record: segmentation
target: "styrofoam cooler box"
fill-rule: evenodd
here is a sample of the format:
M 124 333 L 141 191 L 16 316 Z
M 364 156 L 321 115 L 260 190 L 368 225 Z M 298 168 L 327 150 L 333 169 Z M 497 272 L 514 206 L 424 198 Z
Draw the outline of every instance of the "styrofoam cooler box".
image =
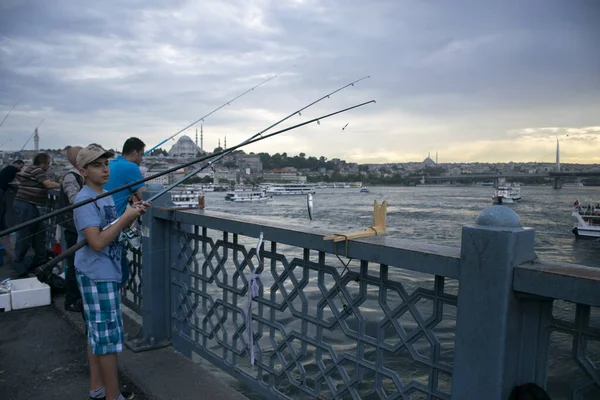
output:
M 11 295 L 10 293 L 6 293 L 4 294 L 0 294 L 0 310 L 4 309 L 5 312 L 10 311 L 11 311 Z
M 16 310 L 21 309 L 49 305 L 51 300 L 50 287 L 46 284 L 42 283 L 36 278 L 27 278 L 23 279 L 11 280 L 11 295 L 12 309 Z

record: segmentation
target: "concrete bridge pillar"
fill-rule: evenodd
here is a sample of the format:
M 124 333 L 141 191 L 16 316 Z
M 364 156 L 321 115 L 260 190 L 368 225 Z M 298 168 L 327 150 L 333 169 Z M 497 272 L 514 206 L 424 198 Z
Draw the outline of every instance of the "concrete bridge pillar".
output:
M 459 278 L 460 286 L 457 309 L 457 320 L 454 369 L 452 387 L 452 399 L 463 400 L 481 399 L 492 400 L 505 400 L 516 385 L 533 379 L 526 369 L 519 368 L 523 354 L 523 343 L 522 306 L 512 287 L 514 269 L 519 265 L 534 260 L 534 229 L 521 227 L 518 215 L 506 206 L 493 206 L 483 211 L 477 219 L 475 226 L 463 227 Z
M 553 188 L 556 189 L 561 189 L 563 183 L 561 178 L 559 177 L 555 177 L 554 179 L 554 183 Z

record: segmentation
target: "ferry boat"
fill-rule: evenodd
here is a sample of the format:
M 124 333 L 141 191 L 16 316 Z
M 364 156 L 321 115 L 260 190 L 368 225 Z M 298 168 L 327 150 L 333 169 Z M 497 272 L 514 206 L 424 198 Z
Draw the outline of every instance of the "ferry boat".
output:
M 495 193 L 493 197 L 494 201 L 500 204 L 509 204 L 521 200 L 520 187 L 516 186 L 499 186 L 495 191 Z
M 314 185 L 302 184 L 281 184 L 277 185 L 270 185 L 266 190 L 267 195 L 300 195 L 315 194 L 316 192 Z
M 521 200 L 520 186 L 517 184 L 507 184 L 504 178 L 501 178 L 498 183 L 498 185 L 495 190 L 494 196 L 492 197 L 495 204 L 509 204 Z
M 242 202 L 254 202 L 267 201 L 272 199 L 272 197 L 267 196 L 265 191 L 235 191 L 233 192 L 229 192 L 225 197 L 225 201 Z
M 201 190 L 188 189 L 186 190 L 171 191 L 171 198 L 175 205 L 178 207 L 199 208 L 198 198 L 204 194 Z
M 600 203 L 595 206 L 591 204 L 586 207 L 581 206 L 577 199 L 574 203 L 574 207 L 571 215 L 577 219 L 577 223 L 572 230 L 573 234 L 577 237 L 600 239 Z

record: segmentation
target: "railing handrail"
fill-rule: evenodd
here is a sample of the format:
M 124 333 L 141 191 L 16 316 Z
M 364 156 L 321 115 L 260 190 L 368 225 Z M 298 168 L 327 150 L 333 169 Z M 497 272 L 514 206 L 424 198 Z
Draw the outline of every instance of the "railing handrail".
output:
M 600 268 L 596 268 L 582 265 L 538 260 L 532 263 L 524 264 L 516 267 L 513 278 L 513 290 L 518 292 L 579 303 L 594 306 L 600 306 Z
M 388 236 L 376 236 L 367 238 L 352 240 L 352 244 L 348 246 L 343 242 L 335 243 L 323 240 L 323 236 L 333 233 L 286 224 L 285 225 L 250 217 L 243 217 L 221 212 L 164 208 L 155 210 L 154 216 L 161 219 L 183 223 L 187 223 L 208 228 L 251 237 L 258 237 L 262 230 L 265 240 L 323 252 L 388 265 L 392 267 L 400 267 L 417 272 L 457 279 L 459 274 L 460 256 L 460 248 L 417 242 L 413 240 L 392 238 Z M 403 260 L 402 265 L 397 264 L 399 259 Z

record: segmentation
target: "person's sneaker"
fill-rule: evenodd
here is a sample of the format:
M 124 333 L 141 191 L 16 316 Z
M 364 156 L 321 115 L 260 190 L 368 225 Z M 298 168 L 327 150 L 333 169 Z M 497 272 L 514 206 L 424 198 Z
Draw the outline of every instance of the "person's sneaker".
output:
M 130 392 L 121 392 L 122 397 L 127 400 L 131 400 L 135 398 L 135 397 L 134 393 Z M 90 400 L 106 400 L 106 397 L 96 398 L 94 398 L 90 397 Z

